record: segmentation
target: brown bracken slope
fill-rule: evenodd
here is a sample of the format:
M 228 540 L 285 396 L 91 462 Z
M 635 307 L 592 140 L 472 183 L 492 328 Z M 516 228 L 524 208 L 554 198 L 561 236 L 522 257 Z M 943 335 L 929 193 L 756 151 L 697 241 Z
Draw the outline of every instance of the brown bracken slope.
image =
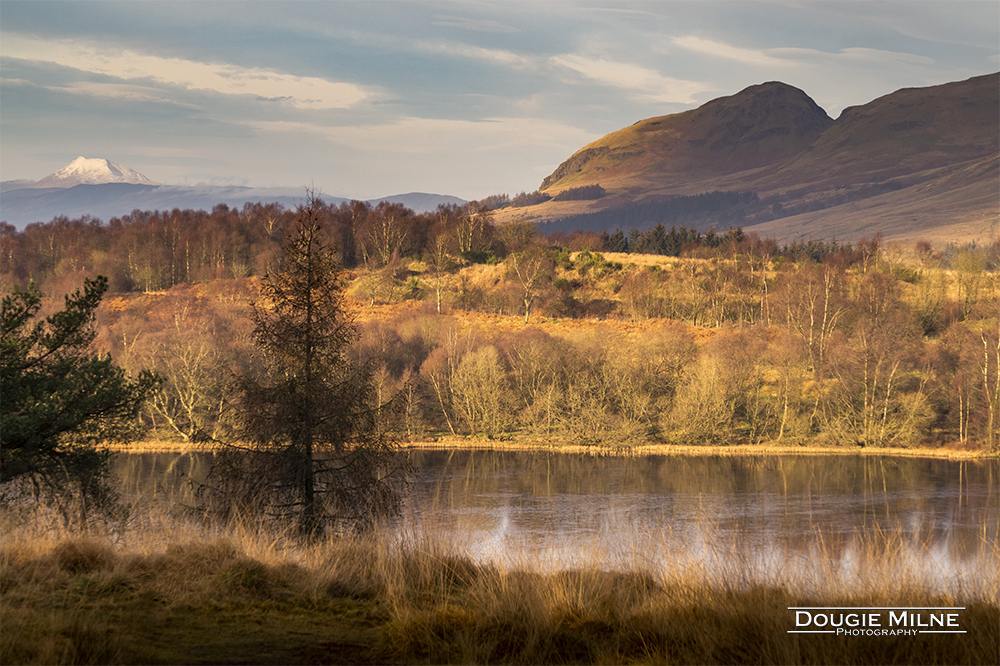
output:
M 778 81 L 760 84 L 686 112 L 644 120 L 599 139 L 579 150 L 542 182 L 540 190 L 551 195 L 573 187 L 600 184 L 608 194 L 599 200 L 553 202 L 501 211 L 500 219 L 524 219 L 541 222 L 569 215 L 715 190 L 754 191 L 765 205 L 745 222 L 744 229 L 781 240 L 812 239 L 856 240 L 881 231 L 887 240 L 992 241 L 1000 232 L 1000 75 L 993 74 L 933 87 L 902 89 L 861 106 L 848 108 L 834 121 L 802 91 Z

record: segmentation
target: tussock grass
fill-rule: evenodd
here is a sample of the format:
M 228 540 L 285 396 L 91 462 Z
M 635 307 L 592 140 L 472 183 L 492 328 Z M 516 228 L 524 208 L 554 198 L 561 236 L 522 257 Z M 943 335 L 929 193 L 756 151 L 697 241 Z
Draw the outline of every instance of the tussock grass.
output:
M 473 559 L 468 548 L 430 529 L 409 537 L 384 527 L 371 534 L 307 544 L 248 525 L 219 528 L 154 515 L 128 531 L 67 533 L 12 519 L 8 511 L 3 515 L 4 539 L 0 551 L 0 662 L 5 664 L 70 663 L 585 663 L 726 664 L 995 663 L 1000 643 L 1000 578 L 997 547 L 979 556 L 978 576 L 962 578 L 936 568 L 930 547 L 884 532 L 861 539 L 849 556 L 834 552 L 819 539 L 809 558 L 781 553 L 757 557 L 730 543 L 710 543 L 703 549 L 685 549 L 674 540 L 656 538 L 618 551 L 585 553 L 568 568 L 553 565 L 552 553 L 511 551 L 495 560 Z M 790 606 L 966 606 L 961 623 L 967 634 L 894 637 L 849 637 L 787 634 L 794 621 Z

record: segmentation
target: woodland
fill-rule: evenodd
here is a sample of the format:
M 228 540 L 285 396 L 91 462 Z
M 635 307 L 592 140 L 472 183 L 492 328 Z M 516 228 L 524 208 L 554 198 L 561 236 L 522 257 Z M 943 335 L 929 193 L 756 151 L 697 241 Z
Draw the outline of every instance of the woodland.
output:
M 1000 241 L 988 246 L 887 245 L 878 236 L 853 244 L 817 241 L 785 245 L 731 228 L 719 232 L 658 223 L 624 230 L 543 234 L 530 224 L 495 225 L 488 206 L 475 203 L 419 215 L 399 204 L 350 202 L 316 211 L 328 245 L 335 248 L 358 339 L 349 354 L 374 368 L 377 401 L 397 405 L 391 426 L 402 438 L 418 441 L 450 436 L 623 447 L 646 443 L 711 444 L 775 443 L 862 447 L 950 446 L 996 451 L 1000 440 Z M 108 221 L 60 218 L 18 229 L 0 227 L 0 285 L 4 294 L 33 283 L 47 296 L 50 311 L 87 278 L 107 276 L 109 290 L 97 311 L 95 346 L 133 377 L 154 370 L 163 381 L 138 418 L 145 438 L 181 442 L 210 441 L 226 428 L 234 398 L 234 379 L 264 362 L 254 351 L 252 313 L 265 277 L 283 269 L 283 244 L 297 212 L 274 205 L 249 204 L 240 209 L 140 211 Z

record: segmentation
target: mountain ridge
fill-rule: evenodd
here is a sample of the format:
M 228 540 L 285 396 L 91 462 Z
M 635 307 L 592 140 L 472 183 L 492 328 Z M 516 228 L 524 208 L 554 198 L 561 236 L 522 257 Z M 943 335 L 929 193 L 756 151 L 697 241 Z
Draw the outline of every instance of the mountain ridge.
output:
M 827 238 L 854 240 L 881 231 L 888 237 L 906 241 L 918 237 L 944 241 L 988 240 L 997 234 L 1000 188 L 994 161 L 1000 150 L 1000 75 L 993 74 L 935 86 L 902 89 L 846 110 L 834 121 L 803 91 L 778 81 L 759 84 L 685 112 L 641 120 L 582 147 L 541 182 L 540 191 L 551 196 L 574 187 L 601 185 L 607 194 L 598 200 L 544 203 L 499 212 L 499 219 L 536 221 L 544 232 L 545 222 L 592 211 L 612 210 L 619 206 L 722 190 L 756 192 L 767 205 L 742 223 L 745 228 L 783 241 Z
M 287 208 L 295 207 L 305 200 L 305 190 L 294 188 L 257 188 L 237 186 L 193 186 L 150 185 L 123 183 L 102 183 L 98 184 L 82 184 L 70 187 L 15 187 L 11 189 L 0 187 L 0 220 L 19 228 L 35 222 L 47 222 L 59 216 L 65 216 L 72 219 L 88 215 L 105 221 L 139 210 L 170 210 L 174 208 L 210 210 L 221 203 L 238 209 L 247 203 L 277 203 Z M 465 200 L 447 195 L 413 192 L 368 200 L 372 205 L 384 201 L 402 204 L 418 213 L 434 210 L 440 205 L 465 204 Z M 324 201 L 335 205 L 352 200 L 344 197 L 322 196 Z M 4 181 L 0 186 L 6 185 L 12 181 Z

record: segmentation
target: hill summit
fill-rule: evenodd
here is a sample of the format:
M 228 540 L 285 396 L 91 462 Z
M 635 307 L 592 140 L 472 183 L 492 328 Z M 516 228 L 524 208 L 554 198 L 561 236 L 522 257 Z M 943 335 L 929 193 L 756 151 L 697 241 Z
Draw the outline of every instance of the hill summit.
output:
M 834 122 L 816 103 L 801 90 L 780 82 L 771 82 L 750 87 L 735 95 L 713 100 L 694 110 L 643 120 L 591 143 L 573 155 L 541 183 L 543 191 L 587 184 L 600 184 L 607 189 L 619 188 L 635 195 L 651 194 L 665 187 L 673 191 L 692 185 L 699 187 L 705 179 L 784 162 L 799 154 L 819 138 Z
M 34 188 L 68 188 L 83 184 L 88 185 L 119 183 L 156 186 L 160 185 L 134 170 L 103 158 L 88 158 L 80 156 L 62 168 L 30 186 Z
M 1000 76 L 993 74 L 932 87 L 903 89 L 845 111 L 834 121 L 803 91 L 781 82 L 762 83 L 681 113 L 646 119 L 594 141 L 573 154 L 542 182 L 539 191 L 552 197 L 574 188 L 599 185 L 604 196 L 588 200 L 565 196 L 532 206 L 503 210 L 499 218 L 549 222 L 599 212 L 605 228 L 618 208 L 637 206 L 715 191 L 754 192 L 760 204 L 734 223 L 779 240 L 834 238 L 851 241 L 881 231 L 887 239 L 925 239 L 943 241 L 991 240 L 1000 230 L 1000 157 Z

